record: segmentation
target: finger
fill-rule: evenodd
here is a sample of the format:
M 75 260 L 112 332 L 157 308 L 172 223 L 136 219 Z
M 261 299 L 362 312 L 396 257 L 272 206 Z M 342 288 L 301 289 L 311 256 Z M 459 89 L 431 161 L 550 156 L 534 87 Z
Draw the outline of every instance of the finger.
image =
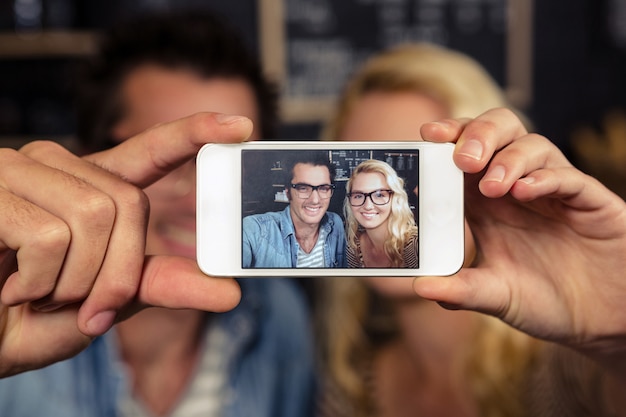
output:
M 20 240 L 12 242 L 13 249 L 17 250 L 18 272 L 10 279 L 20 284 L 11 284 L 12 291 L 7 302 L 13 303 L 36 299 L 46 295 L 54 288 L 62 264 L 69 265 L 67 274 L 80 273 L 79 271 L 96 271 L 100 266 L 109 236 L 110 229 L 114 216 L 110 198 L 83 181 L 68 174 L 40 163 L 18 152 L 6 155 L 1 162 L 5 168 L 0 177 L 4 190 L 28 202 L 20 207 L 22 216 L 34 221 L 29 227 L 19 226 L 32 233 L 29 240 Z M 36 145 L 51 151 L 62 149 L 57 144 L 42 142 Z M 92 284 L 87 281 L 83 287 L 74 289 L 78 293 L 87 294 Z M 18 212 L 6 219 L 20 219 L 25 222 Z M 16 225 L 12 224 L 4 231 L 16 229 Z
M 555 201 L 568 208 L 558 211 L 554 217 L 561 221 L 565 221 L 581 235 L 600 239 L 615 238 L 621 238 L 620 228 L 616 227 L 613 233 L 597 227 L 598 218 L 609 218 L 616 224 L 624 220 L 623 208 L 624 202 L 621 197 L 611 192 L 601 183 L 596 179 L 581 172 L 573 167 L 562 167 L 564 168 L 538 170 L 517 181 L 511 189 L 511 195 L 520 201 L 532 203 L 544 197 L 549 197 L 548 201 L 544 203 L 549 206 L 556 204 Z
M 496 151 L 506 146 L 519 137 L 526 135 L 527 131 L 520 120 L 511 110 L 501 108 L 488 111 L 472 120 L 463 119 L 455 120 L 448 119 L 434 124 L 430 123 L 423 126 L 422 135 L 425 140 L 440 142 L 456 142 L 454 157 L 455 162 L 459 168 L 468 173 L 475 173 L 484 169 L 488 162 Z
M 0 299 L 4 305 L 13 305 L 34 300 L 44 296 L 52 291 L 63 262 L 70 240 L 70 232 L 66 223 L 42 209 L 0 188 L 0 245 L 4 252 L 2 258 L 2 275 L 0 279 L 3 283 L 2 291 Z
M 455 149 L 454 160 L 458 167 L 467 173 L 475 173 L 481 171 L 485 167 L 496 151 L 505 147 L 515 140 L 526 135 L 527 131 L 515 114 L 507 109 L 495 109 L 484 113 L 466 125 L 458 140 Z
M 68 306 L 59 309 L 52 313 L 41 313 L 31 309 L 27 303 L 16 307 L 2 307 L 1 315 L 4 321 L 2 340 L 0 347 L 0 357 L 4 358 L 0 366 L 0 374 L 7 376 L 42 367 L 76 355 L 88 346 L 92 339 L 79 332 L 76 326 L 76 306 Z
M 241 295 L 240 288 L 234 279 L 209 277 L 202 273 L 194 260 L 180 257 L 168 256 L 150 256 L 146 257 L 136 301 L 117 317 L 117 321 L 125 319 L 143 308 L 151 306 L 163 307 L 175 309 L 188 308 L 216 312 L 228 311 L 233 308 L 239 303 Z M 110 326 L 110 315 L 106 312 L 97 311 L 86 303 L 81 306 L 79 313 L 78 322 L 80 330 L 87 335 L 95 336 L 104 333 Z
M 432 122 L 428 122 L 423 124 L 420 129 L 420 134 L 425 141 L 441 143 L 456 142 L 458 139 L 464 128 L 472 119 L 468 118 L 461 118 L 457 119 L 445 119 Z
M 500 197 L 508 192 L 518 179 L 524 178 L 534 171 L 547 168 L 571 167 L 571 164 L 554 144 L 544 137 L 536 134 L 528 134 L 522 136 L 494 155 L 485 173 L 481 179 L 479 185 L 481 192 L 488 197 Z
M 479 269 L 473 268 L 464 268 L 454 275 L 445 277 L 430 276 L 418 277 L 413 282 L 413 290 L 422 298 L 437 302 L 446 308 L 471 310 L 493 315 L 501 316 L 506 309 L 509 301 L 508 290 L 495 279 L 488 279 L 491 275 L 483 268 Z
M 593 210 L 611 205 L 612 202 L 617 202 L 620 208 L 623 204 L 623 200 L 618 196 L 608 190 L 605 186 L 596 179 L 572 167 L 561 167 L 563 168 L 537 170 L 517 181 L 511 191 L 515 198 L 521 201 L 531 201 L 546 196 L 561 199 L 569 206 L 581 210 Z
M 252 124 L 250 120 L 241 116 L 230 116 L 213 113 L 200 113 L 172 122 L 159 125 L 140 134 L 124 142 L 112 149 L 87 156 L 87 160 L 121 176 L 133 184 L 143 188 L 166 174 L 174 168 L 193 157 L 203 145 L 210 142 L 221 143 L 229 143 L 240 142 L 248 138 L 252 131 Z
M 102 236 L 96 245 L 84 246 L 76 244 L 73 240 L 62 274 L 53 293 L 35 305 L 46 310 L 71 302 L 82 301 L 93 304 L 96 309 L 110 311 L 112 315 L 135 297 L 141 273 L 145 251 L 145 235 L 148 213 L 148 199 L 142 191 L 116 176 L 57 147 L 50 149 L 40 146 L 27 146 L 22 150 L 35 160 L 47 165 L 60 164 L 66 172 L 78 178 L 83 178 L 109 198 L 112 203 L 112 221 L 106 224 L 109 234 L 106 239 Z M 84 225 L 79 224 L 72 227 L 73 235 L 80 236 L 91 233 L 90 229 L 85 230 Z M 99 254 L 99 262 L 83 265 Z

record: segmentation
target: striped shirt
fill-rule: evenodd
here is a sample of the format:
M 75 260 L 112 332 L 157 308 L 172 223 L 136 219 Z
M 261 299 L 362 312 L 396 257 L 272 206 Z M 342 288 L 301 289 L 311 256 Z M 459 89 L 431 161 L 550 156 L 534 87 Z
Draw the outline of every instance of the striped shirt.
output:
M 410 236 L 408 240 L 405 243 L 403 250 L 403 268 L 408 268 L 415 269 L 419 268 L 419 248 L 418 235 L 416 234 Z M 348 245 L 346 253 L 348 265 L 349 268 L 366 268 L 360 244 L 360 234 L 356 241 L 356 249 Z
M 324 259 L 324 246 L 326 235 L 324 228 L 320 227 L 319 230 L 319 235 L 316 243 L 310 253 L 306 253 L 299 245 L 298 247 L 297 260 L 296 268 L 324 268 L 325 264 Z
M 226 371 L 222 353 L 229 338 L 224 334 L 224 330 L 210 324 L 211 328 L 207 333 L 205 340 L 206 344 L 197 370 L 188 388 L 174 408 L 166 416 L 171 417 L 202 417 L 221 416 L 223 403 L 226 393 Z M 152 413 L 148 410 L 140 399 L 134 397 L 130 397 L 123 403 L 123 417 L 155 417 Z

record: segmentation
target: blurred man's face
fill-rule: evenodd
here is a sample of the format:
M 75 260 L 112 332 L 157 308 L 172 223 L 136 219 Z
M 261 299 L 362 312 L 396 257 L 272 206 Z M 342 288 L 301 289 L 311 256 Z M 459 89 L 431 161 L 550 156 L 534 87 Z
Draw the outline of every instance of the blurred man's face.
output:
M 157 124 L 174 120 L 204 111 L 241 115 L 249 117 L 257 127 L 259 118 L 253 91 L 249 85 L 243 81 L 236 79 L 217 78 L 205 80 L 188 71 L 167 69 L 152 65 L 146 65 L 135 70 L 129 74 L 122 87 L 122 97 L 125 115 L 114 128 L 113 135 L 120 142 Z M 151 205 L 150 220 L 148 229 L 147 252 L 153 254 L 170 254 L 195 258 L 196 245 L 195 232 L 196 225 L 195 174 L 195 163 L 191 161 L 146 189 Z M 259 139 L 259 131 L 254 129 L 251 139 Z

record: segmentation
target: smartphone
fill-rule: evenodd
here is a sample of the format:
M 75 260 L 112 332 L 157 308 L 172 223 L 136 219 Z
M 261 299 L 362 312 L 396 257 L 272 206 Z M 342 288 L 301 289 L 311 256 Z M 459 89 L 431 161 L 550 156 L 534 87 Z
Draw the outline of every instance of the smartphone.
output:
M 390 276 L 451 275 L 461 268 L 464 256 L 463 174 L 452 161 L 453 145 L 422 142 L 365 142 L 268 141 L 237 144 L 206 144 L 197 154 L 197 259 L 200 269 L 208 275 L 246 277 Z M 394 240 L 390 236 L 403 236 Z

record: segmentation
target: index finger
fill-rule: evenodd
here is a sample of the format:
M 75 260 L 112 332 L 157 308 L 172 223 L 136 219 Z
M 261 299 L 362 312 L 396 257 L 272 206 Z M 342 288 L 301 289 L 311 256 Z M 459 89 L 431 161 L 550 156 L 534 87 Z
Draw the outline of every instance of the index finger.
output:
M 127 181 L 141 188 L 145 187 L 162 177 L 174 168 L 193 157 L 205 143 L 234 143 L 243 141 L 249 137 L 252 131 L 252 122 L 245 117 L 220 114 L 216 113 L 198 113 L 191 116 L 171 122 L 158 125 L 131 138 L 111 149 L 86 156 L 86 160 L 122 177 Z
M 461 119 L 455 120 L 449 119 L 438 122 L 424 124 L 421 129 L 421 133 L 424 140 L 436 142 L 456 142 L 454 160 L 458 167 L 469 173 L 475 173 L 484 169 L 494 153 L 517 139 L 527 135 L 527 131 L 523 123 L 513 111 L 504 108 L 490 110 L 473 119 Z

